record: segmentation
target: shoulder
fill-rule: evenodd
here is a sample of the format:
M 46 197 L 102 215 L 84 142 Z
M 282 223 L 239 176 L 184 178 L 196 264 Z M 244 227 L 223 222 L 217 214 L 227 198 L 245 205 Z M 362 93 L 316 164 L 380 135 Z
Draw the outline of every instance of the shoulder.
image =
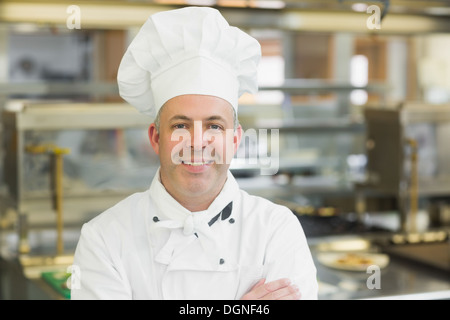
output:
M 142 210 L 148 209 L 150 203 L 150 199 L 148 191 L 145 191 L 132 194 L 101 213 L 89 221 L 83 226 L 97 231 L 102 231 L 120 228 L 126 228 L 133 224 L 133 220 L 143 218 L 143 212 L 148 212 Z
M 241 189 L 242 206 L 244 218 L 254 220 L 258 220 L 262 222 L 268 223 L 272 223 L 273 221 L 277 221 L 280 223 L 291 223 L 293 222 L 298 223 L 298 220 L 292 211 L 288 208 L 282 205 L 277 204 L 265 198 L 259 196 L 251 195 Z
M 277 204 L 267 199 L 258 196 L 248 195 L 245 191 L 242 195 L 242 200 L 241 205 L 243 210 L 240 214 L 242 215 L 242 230 L 247 238 L 260 243 L 265 243 L 268 245 L 275 246 L 288 244 L 291 246 L 303 246 L 306 242 L 304 232 L 300 222 L 296 215 L 290 209 L 285 206 Z

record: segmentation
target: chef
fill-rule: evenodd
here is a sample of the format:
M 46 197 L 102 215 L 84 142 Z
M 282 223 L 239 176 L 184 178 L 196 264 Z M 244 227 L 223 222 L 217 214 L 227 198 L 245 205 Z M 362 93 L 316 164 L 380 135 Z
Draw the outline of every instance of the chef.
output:
M 118 73 L 118 83 L 121 96 L 141 112 L 156 117 L 148 131 L 150 143 L 160 159 L 160 166 L 148 190 L 130 196 L 83 225 L 73 262 L 79 272 L 79 284 L 70 292 L 73 299 L 316 299 L 318 290 L 315 267 L 300 223 L 290 210 L 260 197 L 252 196 L 240 189 L 229 169 L 230 162 L 237 149 L 242 136 L 242 129 L 237 120 L 238 98 L 242 93 L 257 91 L 257 67 L 260 57 L 260 45 L 256 40 L 237 28 L 231 27 L 216 9 L 204 7 L 189 7 L 157 13 L 149 17 L 128 48 L 121 62 Z

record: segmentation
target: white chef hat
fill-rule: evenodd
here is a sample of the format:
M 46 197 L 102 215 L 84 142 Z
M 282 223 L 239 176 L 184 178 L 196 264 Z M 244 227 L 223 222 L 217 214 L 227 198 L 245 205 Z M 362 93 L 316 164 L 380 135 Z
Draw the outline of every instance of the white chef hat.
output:
M 118 84 L 121 97 L 144 114 L 155 116 L 161 107 L 170 99 L 177 96 L 187 94 L 200 94 L 216 96 L 228 101 L 237 112 L 238 98 L 245 92 L 255 93 L 258 89 L 257 82 L 257 67 L 261 54 L 261 49 L 258 41 L 236 27 L 231 27 L 217 9 L 205 7 L 188 7 L 180 9 L 160 12 L 150 16 L 131 43 L 123 57 L 118 70 Z

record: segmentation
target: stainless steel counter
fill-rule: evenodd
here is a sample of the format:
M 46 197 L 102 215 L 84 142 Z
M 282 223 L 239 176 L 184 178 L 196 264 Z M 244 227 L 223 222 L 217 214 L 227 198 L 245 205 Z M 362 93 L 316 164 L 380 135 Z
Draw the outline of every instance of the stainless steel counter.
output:
M 384 253 L 384 248 L 374 243 L 381 239 L 385 239 L 387 235 L 374 234 L 376 235 L 346 235 L 318 237 L 308 239 L 317 268 L 319 285 L 319 299 L 325 300 L 346 299 L 450 299 L 450 272 L 446 271 L 404 258 L 390 253 L 388 266 L 381 268 L 379 273 L 380 289 L 370 289 L 366 283 L 372 274 L 364 271 L 350 271 L 340 270 L 325 266 L 318 259 L 318 254 L 322 252 L 365 252 Z M 63 299 L 39 277 L 39 272 L 47 270 L 66 270 L 66 266 L 70 264 L 70 254 L 63 259 L 56 260 L 46 259 L 43 254 L 39 257 L 22 259 L 13 256 L 5 257 L 0 257 L 0 265 L 1 299 Z
M 370 240 L 356 236 L 341 236 L 337 237 L 321 237 L 310 241 L 313 257 L 317 267 L 319 286 L 319 299 L 432 299 L 450 299 L 450 272 L 416 261 L 389 253 L 389 262 L 386 267 L 379 269 L 379 280 L 380 288 L 369 288 L 368 280 L 374 273 L 370 271 L 346 271 L 326 266 L 317 259 L 319 253 L 337 247 L 336 243 L 358 241 L 369 245 L 365 248 L 361 247 L 356 250 L 360 249 L 364 252 L 371 252 L 386 253 L 385 249 L 374 245 Z M 447 241 L 447 246 L 450 251 L 450 245 Z

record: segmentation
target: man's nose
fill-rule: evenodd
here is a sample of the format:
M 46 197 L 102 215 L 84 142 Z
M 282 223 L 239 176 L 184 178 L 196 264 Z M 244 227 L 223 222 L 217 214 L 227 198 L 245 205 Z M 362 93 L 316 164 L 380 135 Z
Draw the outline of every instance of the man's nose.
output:
M 194 122 L 194 126 L 193 133 L 191 139 L 192 139 L 191 144 L 194 150 L 201 150 L 207 145 L 207 141 L 204 139 L 203 134 L 202 122 L 200 121 L 196 121 Z

